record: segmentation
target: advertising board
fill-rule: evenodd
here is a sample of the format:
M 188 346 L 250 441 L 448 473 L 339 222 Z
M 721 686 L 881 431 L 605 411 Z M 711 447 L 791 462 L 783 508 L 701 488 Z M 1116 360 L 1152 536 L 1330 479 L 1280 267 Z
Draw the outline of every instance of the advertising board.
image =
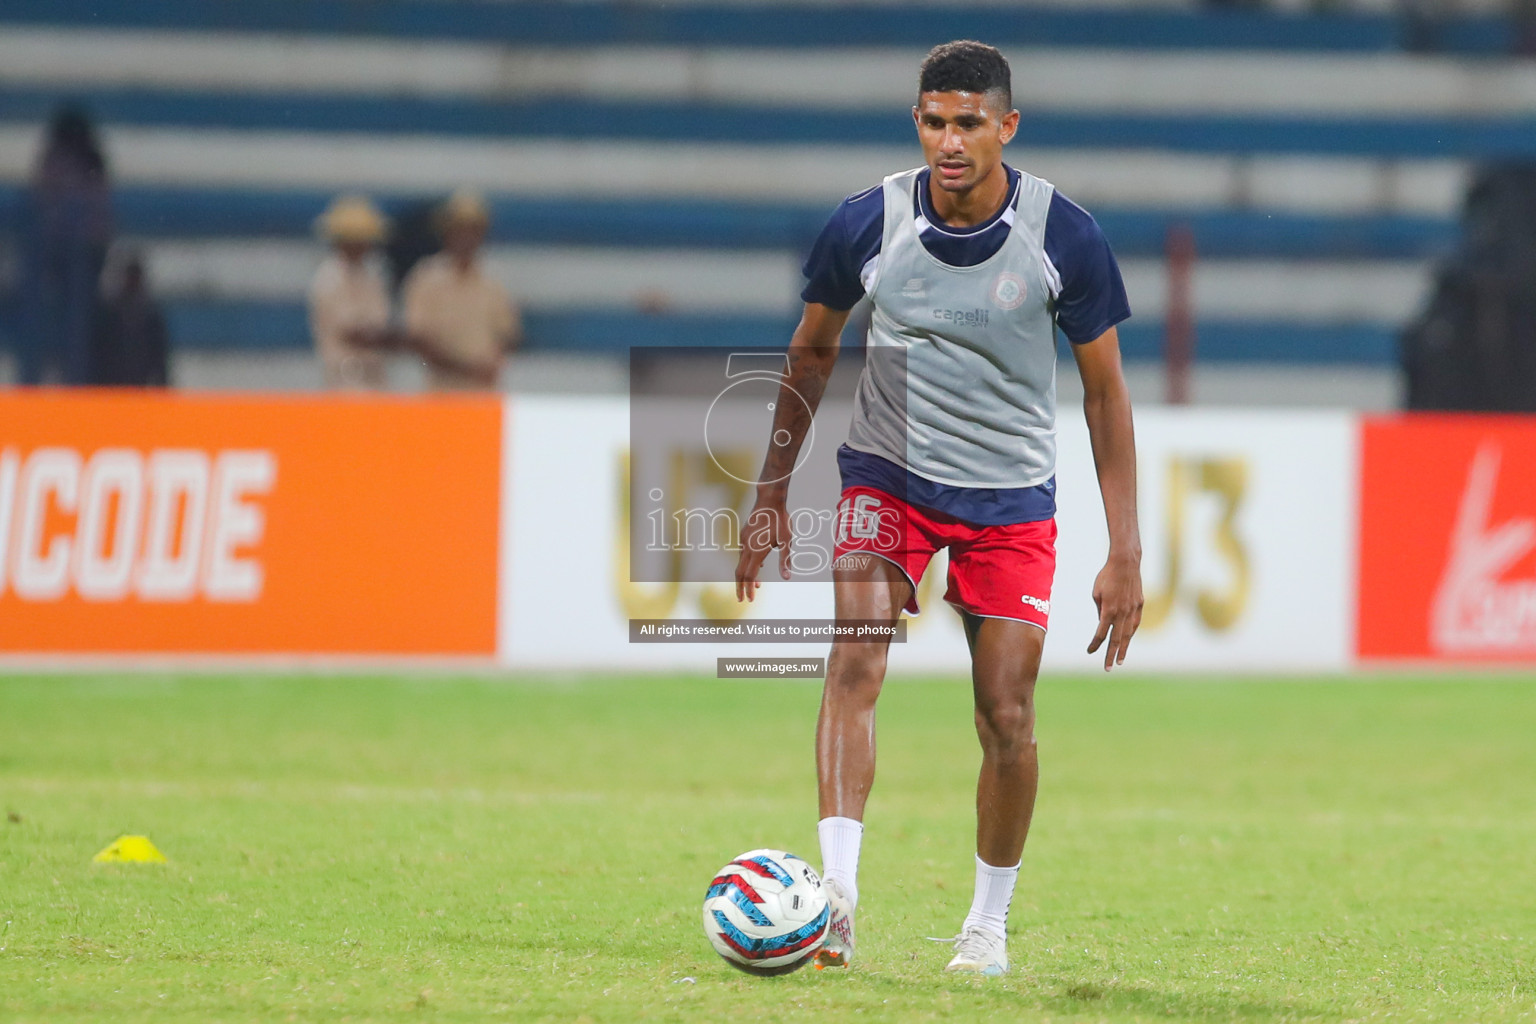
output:
M 1127 666 L 1144 669 L 1320 670 L 1346 668 L 1353 648 L 1354 520 L 1340 511 L 1353 508 L 1357 455 L 1351 414 L 1148 410 L 1137 416 L 1147 613 Z M 832 596 L 827 582 L 783 582 L 771 557 L 755 602 L 740 605 L 727 578 L 638 578 L 632 571 L 631 463 L 646 446 L 632 443 L 631 412 L 623 398 L 517 398 L 509 410 L 500 655 L 506 665 L 712 670 L 716 657 L 756 654 L 794 656 L 826 654 L 826 643 L 762 645 L 630 644 L 628 620 L 668 618 L 738 620 L 832 617 Z M 1058 439 L 1059 556 L 1045 664 L 1052 670 L 1090 671 L 1103 663 L 1084 651 L 1097 623 L 1091 586 L 1106 554 L 1107 539 L 1087 431 L 1077 410 L 1064 410 Z M 921 615 L 910 621 L 906 642 L 891 648 L 892 671 L 964 671 L 968 654 L 957 618 L 943 604 L 945 561 L 939 558 L 919 585 Z M 644 455 L 677 468 L 711 463 L 706 440 L 678 433 L 664 451 Z M 847 410 L 833 407 L 817 415 L 818 437 L 842 438 Z M 750 509 L 751 492 L 739 487 L 724 498 L 738 517 Z
M 0 398 L 0 652 L 17 654 L 411 655 L 488 657 L 494 653 L 501 403 L 493 399 L 400 400 L 161 395 L 119 392 L 19 392 Z
M 1536 422 L 1526 417 L 1422 415 L 1366 418 L 1362 424 L 1358 655 L 1364 661 L 1530 662 L 1536 659 Z

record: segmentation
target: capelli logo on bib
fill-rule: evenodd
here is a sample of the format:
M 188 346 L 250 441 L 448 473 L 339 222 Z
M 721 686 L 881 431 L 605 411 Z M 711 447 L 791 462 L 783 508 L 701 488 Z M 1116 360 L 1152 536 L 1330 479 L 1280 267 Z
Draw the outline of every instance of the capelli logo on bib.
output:
M 963 326 L 987 326 L 989 322 L 990 311 L 980 308 L 968 310 L 936 308 L 932 310 L 932 315 L 935 319 Z
M 1020 306 L 1027 298 L 1027 285 L 1023 278 L 1013 272 L 1003 271 L 994 279 L 991 292 L 991 299 L 995 305 L 1004 310 L 1013 310 Z

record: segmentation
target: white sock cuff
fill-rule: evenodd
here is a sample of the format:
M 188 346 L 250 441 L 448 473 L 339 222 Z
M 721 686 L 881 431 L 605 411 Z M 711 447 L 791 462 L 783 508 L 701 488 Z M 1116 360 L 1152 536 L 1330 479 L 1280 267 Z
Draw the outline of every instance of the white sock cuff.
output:
M 818 821 L 818 831 L 823 826 L 830 826 L 840 828 L 852 828 L 861 834 L 863 830 L 863 824 L 860 820 L 839 816 L 829 816 Z
M 1022 860 L 1011 867 L 1002 867 L 991 865 L 982 860 L 979 854 L 975 858 L 978 870 L 994 876 L 1002 876 L 1019 872 L 1022 866 Z
M 836 880 L 853 903 L 857 903 L 857 873 L 863 829 L 862 822 L 847 817 L 831 816 L 819 820 L 817 829 L 823 858 L 823 878 L 831 880 Z

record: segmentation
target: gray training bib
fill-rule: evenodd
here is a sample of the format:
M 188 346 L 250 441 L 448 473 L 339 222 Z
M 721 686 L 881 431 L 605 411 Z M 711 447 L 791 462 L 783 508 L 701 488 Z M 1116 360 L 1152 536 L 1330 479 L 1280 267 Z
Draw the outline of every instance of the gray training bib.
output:
M 889 176 L 884 181 L 883 244 L 865 288 L 872 301 L 867 357 L 856 395 L 848 446 L 886 458 L 927 479 L 954 486 L 992 488 L 1034 487 L 1054 475 L 1056 342 L 1044 232 L 1054 186 L 1022 173 L 1017 202 L 1002 215 L 1013 220 L 1005 243 L 994 256 L 974 267 L 953 267 L 936 260 L 920 242 L 913 190 L 920 168 Z

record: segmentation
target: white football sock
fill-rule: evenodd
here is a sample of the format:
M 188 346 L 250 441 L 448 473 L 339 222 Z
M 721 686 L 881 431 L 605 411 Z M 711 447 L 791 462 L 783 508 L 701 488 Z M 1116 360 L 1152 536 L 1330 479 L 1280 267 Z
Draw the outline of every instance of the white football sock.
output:
M 862 822 L 850 818 L 834 816 L 821 819 L 817 826 L 822 856 L 823 878 L 837 881 L 852 903 L 857 904 L 857 888 L 856 879 L 863 827 Z
M 1021 864 L 1010 867 L 997 867 L 987 864 L 977 855 L 975 890 L 972 906 L 962 928 L 981 928 L 999 936 L 1006 936 L 1006 921 Z

